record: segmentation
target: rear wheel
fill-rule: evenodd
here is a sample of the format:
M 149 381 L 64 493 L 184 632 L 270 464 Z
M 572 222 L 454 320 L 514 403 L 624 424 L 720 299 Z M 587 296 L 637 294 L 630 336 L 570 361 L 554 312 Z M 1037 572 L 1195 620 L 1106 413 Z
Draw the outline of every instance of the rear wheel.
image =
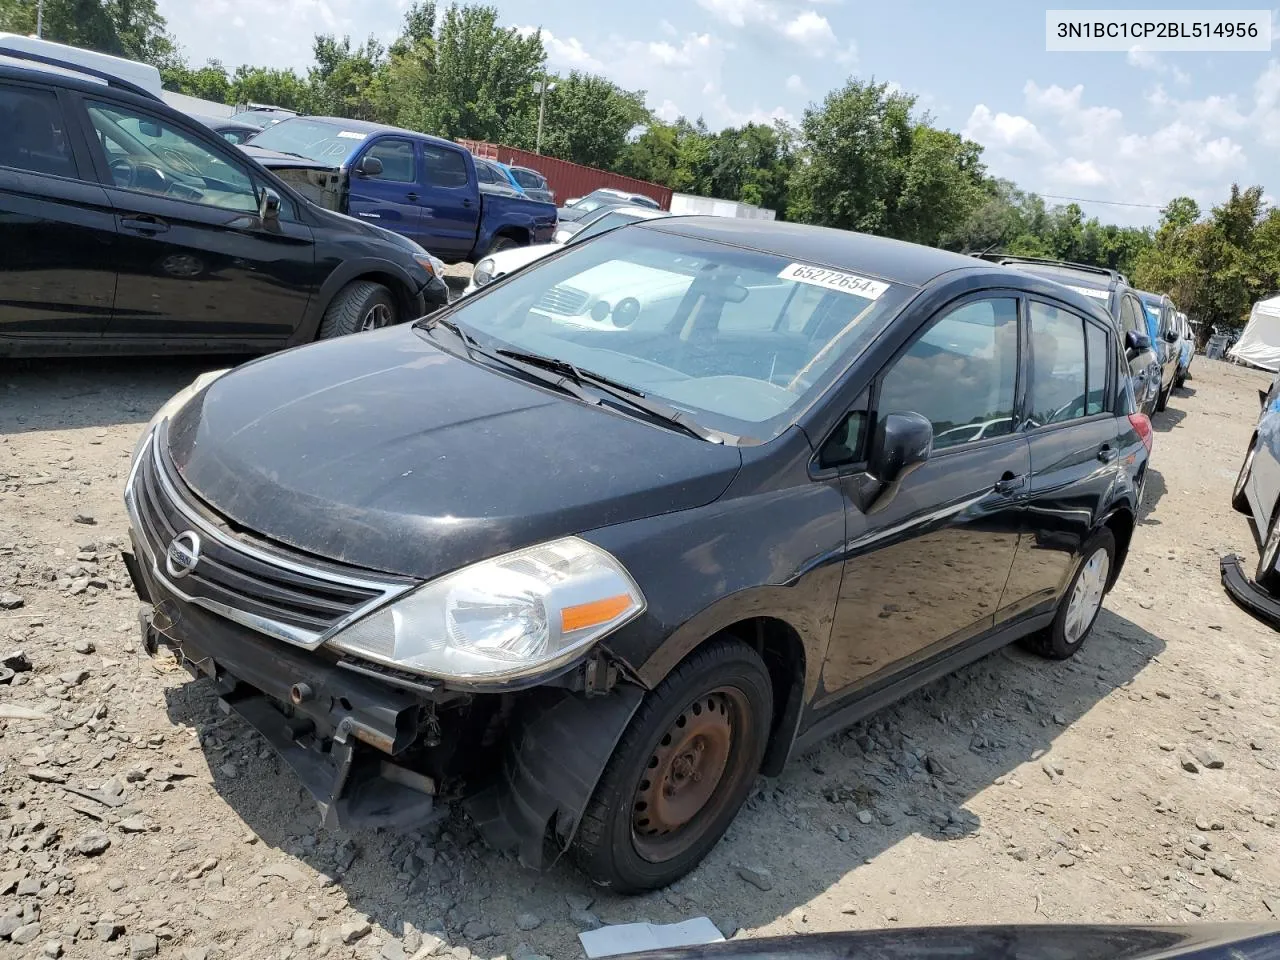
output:
M 398 317 L 398 308 L 391 291 L 381 284 L 371 281 L 356 281 L 349 284 L 336 295 L 325 312 L 319 331 L 319 339 L 327 339 L 363 331 L 377 329 L 394 324 Z
M 1093 627 L 1110 584 L 1110 577 L 1115 557 L 1115 538 L 1109 529 L 1103 527 L 1092 535 L 1081 552 L 1083 558 L 1071 583 L 1063 596 L 1054 619 L 1050 626 L 1027 640 L 1028 647 L 1049 659 L 1066 659 L 1077 653 Z
M 490 256 L 501 251 L 514 248 L 520 245 L 512 238 L 507 236 L 497 236 L 492 242 L 484 256 Z
M 1247 488 L 1256 451 L 1256 437 L 1250 444 L 1234 485 L 1231 502 L 1232 507 L 1237 511 L 1246 514 L 1250 514 L 1251 510 L 1247 495 Z
M 1161 390 L 1158 395 L 1155 407 L 1155 412 L 1165 412 L 1172 388 L 1172 382 L 1168 388 Z
M 1280 573 L 1276 570 L 1277 562 L 1280 557 L 1280 504 L 1274 511 L 1264 537 L 1255 578 L 1257 584 L 1273 594 L 1280 593 Z
M 572 849 L 577 864 L 595 882 L 623 893 L 662 888 L 688 872 L 714 847 L 743 804 L 762 761 L 772 718 L 772 685 L 760 655 L 741 642 L 728 638 L 710 642 L 678 666 L 641 704 L 608 763 L 584 816 Z

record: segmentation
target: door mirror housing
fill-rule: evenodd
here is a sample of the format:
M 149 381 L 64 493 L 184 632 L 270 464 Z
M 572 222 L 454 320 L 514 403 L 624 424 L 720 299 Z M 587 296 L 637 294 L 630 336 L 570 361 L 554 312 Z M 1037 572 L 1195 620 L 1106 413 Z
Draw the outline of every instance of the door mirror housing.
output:
M 1129 330 L 1125 336 L 1125 343 L 1126 351 L 1131 354 L 1145 351 L 1151 348 L 1151 342 L 1149 337 L 1134 330 Z
M 359 175 L 368 177 L 381 175 L 383 171 L 383 164 L 379 158 L 371 155 L 366 155 L 359 160 L 356 170 Z
M 1177 343 L 1180 338 L 1179 331 L 1170 329 L 1164 333 L 1164 340 L 1169 344 Z
M 281 206 L 281 199 L 278 193 L 270 188 L 263 188 L 259 203 L 259 217 L 265 223 L 271 223 L 279 220 Z
M 916 412 L 895 412 L 881 417 L 877 425 L 867 468 L 867 473 L 882 483 L 891 484 L 899 481 L 928 460 L 932 452 L 933 432 L 930 421 Z

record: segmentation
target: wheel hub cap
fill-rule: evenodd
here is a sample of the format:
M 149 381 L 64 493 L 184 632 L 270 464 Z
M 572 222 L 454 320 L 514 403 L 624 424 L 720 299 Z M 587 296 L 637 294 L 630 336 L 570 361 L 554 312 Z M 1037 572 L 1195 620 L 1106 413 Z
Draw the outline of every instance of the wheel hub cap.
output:
M 639 784 L 633 805 L 633 827 L 637 835 L 648 838 L 660 838 L 685 826 L 704 808 L 715 792 L 725 771 L 733 741 L 733 727 L 731 703 L 723 693 L 712 693 L 695 701 L 679 715 L 658 742 Z
M 387 305 L 379 303 L 371 307 L 366 313 L 362 320 L 360 330 L 365 331 L 382 328 L 391 323 L 391 311 Z
M 1068 643 L 1076 643 L 1092 624 L 1101 606 L 1109 574 L 1110 561 L 1106 550 L 1099 548 L 1085 562 L 1075 584 L 1070 600 L 1064 626 L 1065 637 Z

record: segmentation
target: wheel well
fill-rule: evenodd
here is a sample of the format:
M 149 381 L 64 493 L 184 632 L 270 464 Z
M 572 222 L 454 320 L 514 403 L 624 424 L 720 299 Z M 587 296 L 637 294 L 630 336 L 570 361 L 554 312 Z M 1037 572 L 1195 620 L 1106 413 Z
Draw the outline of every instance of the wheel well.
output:
M 772 617 L 754 617 L 729 625 L 716 636 L 731 635 L 749 644 L 761 655 L 772 681 L 774 707 L 769 741 L 762 765 L 762 773 L 775 776 L 782 768 L 789 753 L 803 699 L 805 675 L 805 649 L 799 634 L 786 622 Z
M 505 237 L 513 240 L 520 245 L 528 245 L 531 241 L 531 236 L 528 230 L 523 228 L 512 226 L 506 226 L 495 232 L 490 242 L 499 237 Z
M 1133 514 L 1127 509 L 1121 508 L 1108 517 L 1104 524 L 1112 532 L 1116 545 L 1116 555 L 1108 589 L 1116 583 L 1126 558 L 1131 540 L 1135 522 Z
M 352 284 L 364 281 L 377 283 L 387 288 L 395 299 L 400 312 L 405 319 L 411 319 L 415 309 L 415 300 L 405 283 L 394 274 L 374 272 L 360 274 L 352 277 L 335 290 L 321 312 L 321 319 L 338 296 Z M 320 325 L 318 323 L 315 336 L 319 337 Z

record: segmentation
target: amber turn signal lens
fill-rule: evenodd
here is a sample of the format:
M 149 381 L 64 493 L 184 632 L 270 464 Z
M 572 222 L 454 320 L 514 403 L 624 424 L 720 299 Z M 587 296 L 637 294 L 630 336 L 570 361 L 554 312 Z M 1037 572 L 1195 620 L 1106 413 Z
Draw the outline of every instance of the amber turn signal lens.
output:
M 626 611 L 632 603 L 631 597 L 625 593 L 607 598 L 564 608 L 561 610 L 562 630 L 565 634 L 589 627 L 608 622 Z

